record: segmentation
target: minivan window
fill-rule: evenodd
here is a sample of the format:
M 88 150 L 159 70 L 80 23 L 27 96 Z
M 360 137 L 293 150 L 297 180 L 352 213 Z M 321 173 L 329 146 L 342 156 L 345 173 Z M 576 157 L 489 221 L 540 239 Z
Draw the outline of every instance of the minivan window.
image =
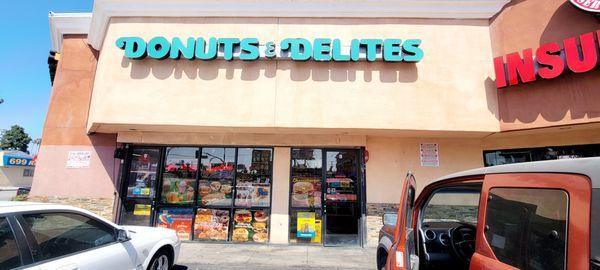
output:
M 485 236 L 495 255 L 500 261 L 523 270 L 534 269 L 544 270 L 565 269 L 566 260 L 567 227 L 568 205 L 568 195 L 564 190 L 548 189 L 516 188 L 490 188 L 486 216 L 486 229 Z
M 19 267 L 22 265 L 18 247 L 13 233 L 9 224 L 6 218 L 0 216 L 0 269 L 11 269 Z
M 478 208 L 481 188 L 480 186 L 472 187 L 451 187 L 441 188 L 434 192 L 424 209 L 423 214 L 423 222 L 457 222 L 473 224 L 477 223 Z
M 25 221 L 24 228 L 31 233 L 34 240 L 32 251 L 34 258 L 36 262 L 42 261 L 86 250 L 108 244 L 116 241 L 114 230 L 110 227 L 97 220 L 79 214 L 71 213 L 38 213 L 22 215 Z

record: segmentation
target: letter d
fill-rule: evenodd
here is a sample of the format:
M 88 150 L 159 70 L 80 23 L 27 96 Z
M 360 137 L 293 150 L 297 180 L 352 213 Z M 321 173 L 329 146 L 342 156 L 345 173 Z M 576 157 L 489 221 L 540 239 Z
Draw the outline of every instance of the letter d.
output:
M 146 42 L 142 38 L 138 37 L 122 37 L 116 40 L 116 46 L 121 49 L 124 49 L 124 55 L 126 58 L 137 59 L 143 59 L 146 55 Z

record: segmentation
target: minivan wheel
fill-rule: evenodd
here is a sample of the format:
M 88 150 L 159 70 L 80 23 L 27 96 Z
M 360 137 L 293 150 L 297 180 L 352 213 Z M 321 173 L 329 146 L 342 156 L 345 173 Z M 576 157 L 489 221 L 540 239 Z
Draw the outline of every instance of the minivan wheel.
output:
M 379 250 L 377 253 L 377 269 L 380 270 L 385 270 L 386 267 L 387 253 L 385 250 Z
M 165 250 L 160 250 L 160 251 L 156 253 L 150 262 L 148 269 L 149 270 L 169 270 L 170 266 L 170 260 L 169 256 Z

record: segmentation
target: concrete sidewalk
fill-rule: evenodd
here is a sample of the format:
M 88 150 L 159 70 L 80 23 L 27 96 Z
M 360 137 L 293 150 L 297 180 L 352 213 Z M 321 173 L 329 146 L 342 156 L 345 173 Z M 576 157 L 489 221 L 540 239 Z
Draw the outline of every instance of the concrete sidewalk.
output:
M 183 266 L 175 269 L 203 270 L 207 269 L 262 270 L 301 269 L 311 270 L 330 269 L 346 269 L 350 270 L 375 269 L 375 248 L 341 247 L 266 245 L 226 244 L 198 243 L 183 243 L 177 265 Z

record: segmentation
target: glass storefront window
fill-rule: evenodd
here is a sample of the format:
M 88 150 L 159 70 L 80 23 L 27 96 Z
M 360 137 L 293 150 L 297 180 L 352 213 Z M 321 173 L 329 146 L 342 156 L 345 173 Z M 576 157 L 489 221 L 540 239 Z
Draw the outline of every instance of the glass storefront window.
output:
M 300 243 L 305 244 L 320 244 L 322 241 L 322 198 L 323 194 L 322 190 L 323 176 L 323 150 L 317 149 L 300 148 L 291 150 L 290 216 L 289 227 L 290 225 L 289 239 L 290 243 L 296 244 Z
M 494 166 L 498 165 L 534 161 L 579 158 L 600 156 L 600 144 L 591 144 L 589 145 L 554 146 L 536 148 L 512 149 L 484 151 L 484 158 L 485 166 Z
M 236 209 L 233 216 L 234 227 L 232 235 L 232 241 L 237 242 L 252 242 L 263 243 L 268 242 L 269 238 L 268 233 L 268 228 L 269 212 L 263 210 Z
M 131 162 L 127 186 L 127 197 L 132 198 L 154 198 L 158 165 L 160 161 L 160 149 L 149 149 L 137 148 L 132 151 L 131 158 Z
M 230 210 L 216 209 L 204 209 L 200 208 L 202 209 L 197 209 L 196 216 L 194 222 L 194 235 L 195 239 L 204 240 L 208 240 L 227 241 L 229 233 Z
M 201 206 L 230 206 L 232 202 L 232 195 L 235 161 L 235 148 L 203 148 L 201 155 L 201 163 L 202 171 L 198 189 L 198 201 Z
M 162 183 L 161 202 L 169 204 L 192 204 L 194 199 L 196 184 L 196 179 L 198 167 L 198 162 L 196 156 L 198 148 L 184 147 L 167 147 L 166 149 L 164 170 L 162 176 Z
M 269 225 L 273 152 L 273 148 L 257 147 L 182 147 L 160 146 L 128 146 L 130 150 L 128 156 L 127 164 L 129 171 L 123 189 L 127 188 L 128 196 L 124 195 L 120 219 L 120 224 L 147 225 L 170 228 L 176 231 L 180 238 L 187 240 L 249 242 L 264 243 L 269 241 Z M 155 193 L 159 192 L 157 200 Z
M 193 210 L 189 208 L 163 208 L 158 211 L 156 219 L 156 227 L 162 227 L 167 228 L 175 230 L 179 238 L 183 240 L 190 240 L 191 238 L 192 219 L 193 215 Z
M 322 150 L 318 149 L 292 149 L 292 166 L 291 170 L 292 178 L 292 184 L 291 207 L 312 207 L 321 208 L 322 186 Z
M 144 202 L 128 201 L 124 201 L 122 205 L 121 214 L 121 219 L 120 223 L 125 225 L 148 226 L 151 222 L 151 217 L 152 209 L 151 205 Z
M 264 148 L 238 148 L 236 172 L 236 194 L 235 205 L 245 207 L 269 207 L 270 203 L 272 150 Z

